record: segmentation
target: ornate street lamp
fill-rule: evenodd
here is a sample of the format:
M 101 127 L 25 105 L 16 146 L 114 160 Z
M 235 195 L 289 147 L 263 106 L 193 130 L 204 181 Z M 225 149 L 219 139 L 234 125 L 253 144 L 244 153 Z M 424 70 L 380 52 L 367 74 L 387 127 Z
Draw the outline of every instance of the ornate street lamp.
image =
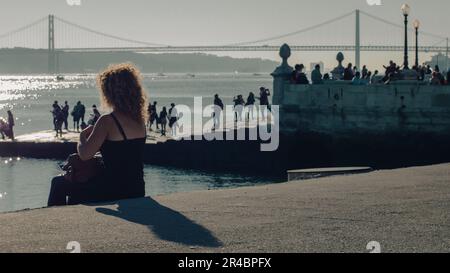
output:
M 416 39 L 416 43 L 415 60 L 415 64 L 417 70 L 419 66 L 419 51 L 418 46 L 419 48 L 419 41 L 418 43 L 419 37 L 419 33 L 420 21 L 416 19 L 415 21 L 414 19 L 413 25 L 415 29 Z
M 403 4 L 401 8 L 401 10 L 404 16 L 405 20 L 404 19 L 405 29 L 405 39 L 404 58 L 404 70 L 409 69 L 408 56 L 408 17 L 410 13 L 410 6 L 407 4 Z

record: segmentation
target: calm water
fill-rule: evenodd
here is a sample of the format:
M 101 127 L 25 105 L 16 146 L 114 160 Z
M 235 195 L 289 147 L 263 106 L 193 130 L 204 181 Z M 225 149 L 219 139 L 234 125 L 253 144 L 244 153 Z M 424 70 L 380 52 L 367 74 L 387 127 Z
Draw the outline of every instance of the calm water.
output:
M 95 88 L 94 75 L 72 75 L 59 82 L 54 77 L 42 76 L 0 76 L 0 116 L 6 117 L 6 109 L 12 109 L 16 119 L 15 134 L 24 134 L 48 129 L 52 127 L 51 105 L 55 99 L 61 102 L 68 101 L 71 107 L 80 99 L 86 106 L 89 114 L 89 106 L 99 103 L 98 92 Z M 269 75 L 245 75 L 225 74 L 197 75 L 193 78 L 187 75 L 179 75 L 160 77 L 153 75 L 144 75 L 144 84 L 149 94 L 150 100 L 157 100 L 159 107 L 166 106 L 173 102 L 177 104 L 193 105 L 195 95 L 203 97 L 204 106 L 211 104 L 214 94 L 220 94 L 225 104 L 232 104 L 233 97 L 238 94 L 243 94 L 245 98 L 250 91 L 257 92 L 260 86 L 265 86 L 271 88 L 272 81 Z M 42 207 L 46 205 L 51 178 L 61 172 L 58 166 L 58 161 L 17 158 L 0 158 L 0 212 Z M 237 174 L 214 174 L 180 169 L 149 166 L 145 166 L 146 194 L 153 195 L 200 190 L 235 187 L 277 182 L 272 178 L 248 176 L 244 176 Z

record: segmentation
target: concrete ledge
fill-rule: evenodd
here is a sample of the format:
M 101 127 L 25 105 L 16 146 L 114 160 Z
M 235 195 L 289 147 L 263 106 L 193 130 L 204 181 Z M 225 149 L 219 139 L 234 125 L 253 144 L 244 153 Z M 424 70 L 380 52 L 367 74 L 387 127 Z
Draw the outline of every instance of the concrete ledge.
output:
M 79 241 L 82 252 L 367 252 L 366 247 L 371 240 L 381 243 L 381 252 L 448 252 L 450 248 L 450 188 L 448 183 L 450 164 L 432 166 L 374 172 L 350 176 L 338 176 L 305 181 L 238 189 L 184 193 L 100 205 L 42 209 L 15 213 L 0 214 L 0 235 L 0 252 L 66 252 L 67 242 Z
M 292 170 L 288 171 L 288 181 L 302 180 L 322 177 L 338 175 L 346 175 L 364 173 L 371 172 L 373 169 L 370 167 L 342 167 L 338 168 L 328 168 L 310 169 Z

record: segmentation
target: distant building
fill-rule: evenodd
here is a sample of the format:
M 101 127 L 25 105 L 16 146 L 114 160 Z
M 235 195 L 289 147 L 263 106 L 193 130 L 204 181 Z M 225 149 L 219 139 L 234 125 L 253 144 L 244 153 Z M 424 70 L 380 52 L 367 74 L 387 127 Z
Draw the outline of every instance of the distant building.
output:
M 443 71 L 449 68 L 450 62 L 450 58 L 447 58 L 445 54 L 439 53 L 439 54 L 432 56 L 432 57 L 431 61 L 425 62 L 426 65 L 431 65 L 429 66 L 433 67 L 438 64 L 441 69 Z
M 322 62 L 317 62 L 315 63 L 310 63 L 310 71 L 313 71 L 314 70 L 316 65 L 318 64 L 320 65 L 320 69 L 323 73 L 324 69 L 324 63 Z

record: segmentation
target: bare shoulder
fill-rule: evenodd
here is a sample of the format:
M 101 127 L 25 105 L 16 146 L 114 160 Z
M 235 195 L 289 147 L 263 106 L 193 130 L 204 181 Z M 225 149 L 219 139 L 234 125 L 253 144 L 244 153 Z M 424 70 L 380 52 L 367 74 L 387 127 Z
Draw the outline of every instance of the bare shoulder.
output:
M 107 128 L 105 129 L 110 128 L 113 123 L 114 122 L 112 117 L 111 114 L 107 114 L 100 116 L 101 117 L 97 120 L 96 127 Z

